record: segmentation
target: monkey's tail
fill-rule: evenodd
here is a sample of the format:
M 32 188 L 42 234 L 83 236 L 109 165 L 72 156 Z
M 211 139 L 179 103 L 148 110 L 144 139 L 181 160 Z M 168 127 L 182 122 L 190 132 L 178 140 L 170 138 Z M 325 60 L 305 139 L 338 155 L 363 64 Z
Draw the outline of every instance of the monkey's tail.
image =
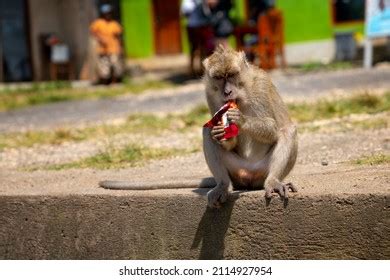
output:
M 172 181 L 150 182 L 141 182 L 119 181 L 100 181 L 99 186 L 106 189 L 127 190 L 145 190 L 166 189 L 170 189 L 193 188 L 212 188 L 216 186 L 216 180 L 212 177 L 207 177 L 199 181 L 199 180 L 192 179 L 180 181 Z

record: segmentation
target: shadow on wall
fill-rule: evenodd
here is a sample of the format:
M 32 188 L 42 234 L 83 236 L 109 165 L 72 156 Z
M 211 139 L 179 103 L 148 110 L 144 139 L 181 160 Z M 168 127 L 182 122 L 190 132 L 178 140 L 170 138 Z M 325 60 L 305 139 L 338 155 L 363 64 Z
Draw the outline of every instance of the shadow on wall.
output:
M 234 200 L 230 200 L 223 205 L 220 209 L 212 209 L 206 206 L 206 210 L 203 215 L 200 222 L 192 244 L 191 249 L 195 249 L 199 247 L 200 243 L 202 243 L 200 251 L 199 259 L 204 259 L 208 260 L 217 259 L 223 259 L 225 246 L 224 242 L 226 233 L 230 223 L 231 215 L 235 203 L 236 197 Z

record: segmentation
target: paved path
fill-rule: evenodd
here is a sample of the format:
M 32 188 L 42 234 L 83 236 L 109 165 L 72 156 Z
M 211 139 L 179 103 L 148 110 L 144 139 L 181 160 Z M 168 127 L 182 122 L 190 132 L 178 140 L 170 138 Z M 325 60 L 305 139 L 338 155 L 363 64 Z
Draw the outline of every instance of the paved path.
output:
M 37 106 L 6 112 L 0 112 L 0 132 L 37 128 L 49 128 L 62 125 L 76 125 L 88 122 L 97 123 L 118 118 L 122 118 L 134 113 L 157 112 L 164 113 L 184 110 L 201 103 L 205 102 L 203 91 L 201 83 L 167 90 L 149 92 L 145 94 L 137 96 L 131 94 L 115 98 L 94 100 L 73 101 Z M 302 75 L 291 75 L 273 74 L 272 79 L 283 97 L 311 97 L 320 96 L 336 90 L 390 89 L 390 67 L 370 70 L 354 69 L 330 72 L 314 73 Z

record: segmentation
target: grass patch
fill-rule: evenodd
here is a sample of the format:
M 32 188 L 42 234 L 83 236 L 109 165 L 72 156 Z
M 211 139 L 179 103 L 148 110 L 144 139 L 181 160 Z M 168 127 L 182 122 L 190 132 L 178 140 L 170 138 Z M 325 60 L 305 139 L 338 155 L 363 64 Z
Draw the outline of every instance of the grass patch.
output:
M 170 115 L 162 117 L 150 114 L 138 114 L 129 116 L 124 123 L 112 125 L 108 124 L 82 128 L 62 128 L 49 131 L 32 131 L 21 133 L 6 133 L 0 134 L 0 149 L 5 148 L 31 147 L 31 146 L 44 144 L 55 145 L 70 141 L 74 142 L 107 137 L 122 133 L 132 133 L 156 135 L 164 131 L 180 132 L 184 132 L 189 129 L 200 128 L 210 117 L 207 106 L 202 105 L 196 107 L 186 114 L 174 115 Z M 307 103 L 289 104 L 289 111 L 293 119 L 299 123 L 307 123 L 300 126 L 300 131 L 306 131 L 313 132 L 324 129 L 330 126 L 335 127 L 334 130 L 341 131 L 346 131 L 357 128 L 368 129 L 377 129 L 389 127 L 389 122 L 386 117 L 375 118 L 364 120 L 347 120 L 335 124 L 311 125 L 308 123 L 315 120 L 328 119 L 346 116 L 350 114 L 368 113 L 372 114 L 390 110 L 390 91 L 383 95 L 371 95 L 366 93 L 346 98 L 335 100 L 321 100 L 315 103 Z
M 81 130 L 61 129 L 57 129 L 52 131 L 30 131 L 23 133 L 16 133 L 0 134 L 0 150 L 6 148 L 32 147 L 36 144 L 48 144 L 57 145 L 67 141 L 73 141 L 75 142 L 84 140 L 88 137 L 85 132 Z
M 366 130 L 374 130 L 388 128 L 390 127 L 390 121 L 389 114 L 384 114 L 379 113 L 379 115 L 372 115 L 370 118 L 361 120 L 353 120 L 347 118 L 345 119 L 337 119 L 333 121 L 332 120 L 328 122 L 319 124 L 320 123 L 313 122 L 303 123 L 298 126 L 299 132 L 319 132 L 317 131 L 326 132 L 346 132 L 355 130 L 359 129 Z
M 360 128 L 365 130 L 370 129 L 378 129 L 389 128 L 390 126 L 390 119 L 387 117 L 384 117 L 380 118 L 370 119 L 359 121 L 352 121 L 351 124 L 352 127 Z
M 203 126 L 207 121 L 209 118 L 210 120 L 210 115 L 208 107 L 205 105 L 199 105 L 193 109 L 188 113 L 180 116 L 184 122 L 186 127 L 196 126 L 199 127 Z
M 322 99 L 315 103 L 306 103 L 290 104 L 288 105 L 290 114 L 293 119 L 298 122 L 307 122 L 320 119 L 327 119 L 336 117 L 340 117 L 352 114 L 367 113 L 372 114 L 390 110 L 390 92 L 388 92 L 383 95 L 375 95 L 367 93 L 364 93 L 350 97 L 333 100 Z
M 6 148 L 10 148 L 31 147 L 35 145 L 42 145 L 46 144 L 53 145 L 58 145 L 67 142 L 77 142 L 95 138 L 102 138 L 112 136 L 121 133 L 139 133 L 156 134 L 169 128 L 171 120 L 167 118 L 158 117 L 153 115 L 133 115 L 127 119 L 125 123 L 118 125 L 102 125 L 84 128 L 75 129 L 69 128 L 63 128 L 47 131 L 31 131 L 20 133 L 16 133 L 0 134 L 0 150 Z
M 80 88 L 71 88 L 71 84 L 67 82 L 34 83 L 30 86 L 15 88 L 5 88 L 0 91 L 0 111 L 5 111 L 29 106 L 43 104 L 72 100 L 91 99 L 112 97 L 128 93 L 132 93 L 136 94 L 144 91 L 148 89 L 158 89 L 170 87 L 173 87 L 173 84 L 165 81 L 149 81 L 142 83 L 133 83 L 130 81 L 114 87 L 102 87 Z
M 328 71 L 341 70 L 350 69 L 354 67 L 354 63 L 350 62 L 334 61 L 336 62 L 327 63 L 315 62 L 311 62 L 299 65 L 293 66 L 292 68 L 303 72 L 324 71 Z
M 71 163 L 51 165 L 44 168 L 46 169 L 53 170 L 57 170 L 73 168 L 83 168 L 106 169 L 116 169 L 128 167 L 141 166 L 151 160 L 155 160 L 172 157 L 174 156 L 187 154 L 193 152 L 192 150 L 174 149 L 161 149 L 145 147 L 134 145 L 129 145 L 120 149 L 112 148 L 106 151 L 90 157 Z
M 355 164 L 362 165 L 375 165 L 386 164 L 390 163 L 390 155 L 380 154 L 375 154 L 377 155 L 365 156 L 360 158 L 353 161 Z
M 76 129 L 74 128 L 63 128 L 47 131 L 31 131 L 20 133 L 8 133 L 0 134 L 0 150 L 6 148 L 10 148 L 31 147 L 35 145 L 58 145 L 67 142 L 76 142 L 91 139 L 96 139 L 108 137 L 123 133 L 133 133 L 153 135 L 157 135 L 164 131 L 176 131 L 178 127 L 177 123 L 180 122 L 179 130 L 182 131 L 195 127 L 200 127 L 206 122 L 209 117 L 207 106 L 198 106 L 186 114 L 176 115 L 170 115 L 163 117 L 150 114 L 138 114 L 129 116 L 124 123 L 117 125 L 109 125 L 109 124 Z
M 5 148 L 31 147 L 31 146 L 44 144 L 55 145 L 70 141 L 74 142 L 107 137 L 122 133 L 133 133 L 153 135 L 157 135 L 164 131 L 180 132 L 184 132 L 189 129 L 200 128 L 210 117 L 208 109 L 206 105 L 201 105 L 196 107 L 186 114 L 174 115 L 170 115 L 162 117 L 150 114 L 138 114 L 129 116 L 124 123 L 112 125 L 111 124 L 101 125 L 83 128 L 64 128 L 47 131 L 32 131 L 21 133 L 10 133 L 0 134 L 0 149 Z M 346 116 L 350 114 L 368 113 L 372 114 L 390 110 L 390 91 L 383 95 L 373 95 L 366 93 L 361 94 L 347 98 L 332 100 L 323 100 L 313 103 L 307 103 L 289 104 L 289 111 L 293 119 L 299 123 L 307 123 L 300 126 L 300 131 L 306 131 L 313 132 L 324 129 L 326 130 L 329 126 L 335 127 L 334 130 L 341 131 L 347 131 L 355 128 L 370 129 L 376 129 L 389 127 L 389 122 L 386 117 L 369 119 L 360 121 L 343 121 L 335 124 L 311 125 L 308 123 L 315 120 L 328 119 Z

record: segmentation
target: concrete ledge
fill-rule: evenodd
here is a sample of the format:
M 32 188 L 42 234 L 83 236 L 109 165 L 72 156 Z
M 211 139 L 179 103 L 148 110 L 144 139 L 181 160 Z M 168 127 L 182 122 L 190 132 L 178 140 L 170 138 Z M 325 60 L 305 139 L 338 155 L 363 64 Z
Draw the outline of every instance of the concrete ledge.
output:
M 38 191 L 31 186 L 9 189 L 6 193 L 0 192 L 0 259 L 235 259 L 390 259 L 390 219 L 389 168 L 377 169 L 365 168 L 335 172 L 339 167 L 321 173 L 295 174 L 291 179 L 300 186 L 300 192 L 291 196 L 287 208 L 275 197 L 267 207 L 263 197 L 264 191 L 238 192 L 239 199 L 232 198 L 222 209 L 212 210 L 206 208 L 206 190 L 193 190 L 189 189 L 148 191 L 112 191 L 96 188 L 94 183 L 78 191 L 73 188 L 59 192 L 53 187 Z M 57 179 L 58 184 L 68 184 Z M 39 172 L 35 177 L 43 177 Z

